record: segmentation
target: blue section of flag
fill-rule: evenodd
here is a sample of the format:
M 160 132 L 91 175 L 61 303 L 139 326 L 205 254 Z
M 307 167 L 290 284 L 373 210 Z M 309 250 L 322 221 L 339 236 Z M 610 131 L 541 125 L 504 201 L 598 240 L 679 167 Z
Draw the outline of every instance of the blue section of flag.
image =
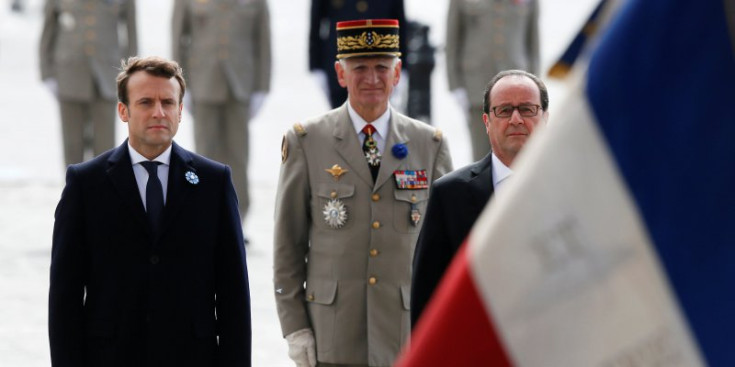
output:
M 590 63 L 587 93 L 595 115 L 641 212 L 676 295 L 702 353 L 710 366 L 735 366 L 735 206 L 735 63 L 723 0 L 632 0 L 622 10 L 605 34 Z

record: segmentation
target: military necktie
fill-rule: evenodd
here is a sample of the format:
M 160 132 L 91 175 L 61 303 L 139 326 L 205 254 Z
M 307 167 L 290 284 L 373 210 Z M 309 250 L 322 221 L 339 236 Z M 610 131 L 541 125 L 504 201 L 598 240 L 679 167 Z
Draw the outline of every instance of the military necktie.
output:
M 158 175 L 157 168 L 160 163 L 161 162 L 149 161 L 140 162 L 148 172 L 149 176 L 146 186 L 146 210 L 151 228 L 154 234 L 158 235 L 161 225 L 161 219 L 164 203 L 162 185 Z
M 378 149 L 376 141 L 372 138 L 376 130 L 372 124 L 368 124 L 363 127 L 362 132 L 366 135 L 363 144 L 363 150 L 370 169 L 373 180 L 375 182 L 379 171 L 380 165 L 381 154 Z

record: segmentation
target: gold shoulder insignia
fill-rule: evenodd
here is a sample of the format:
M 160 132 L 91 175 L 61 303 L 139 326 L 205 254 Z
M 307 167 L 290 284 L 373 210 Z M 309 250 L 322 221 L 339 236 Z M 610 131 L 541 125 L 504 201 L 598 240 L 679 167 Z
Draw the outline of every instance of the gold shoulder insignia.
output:
M 434 131 L 433 139 L 436 141 L 441 141 L 442 139 L 442 135 L 443 135 L 441 130 L 437 128 Z
M 298 136 L 305 136 L 307 133 L 305 129 L 301 123 L 295 123 L 293 126 L 294 129 Z
M 288 157 L 288 144 L 287 139 L 285 134 L 283 135 L 281 151 L 282 159 L 282 163 L 286 163 L 285 162 Z

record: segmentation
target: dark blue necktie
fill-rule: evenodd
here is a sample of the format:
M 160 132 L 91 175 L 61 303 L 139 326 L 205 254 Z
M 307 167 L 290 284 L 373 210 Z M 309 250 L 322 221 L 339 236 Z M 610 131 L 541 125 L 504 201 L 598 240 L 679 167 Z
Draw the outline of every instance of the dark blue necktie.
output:
M 162 163 L 153 161 L 145 161 L 141 163 L 148 172 L 149 176 L 146 186 L 146 209 L 150 225 L 153 232 L 156 236 L 159 232 L 161 224 L 161 218 L 164 205 L 162 185 L 158 177 L 157 166 Z

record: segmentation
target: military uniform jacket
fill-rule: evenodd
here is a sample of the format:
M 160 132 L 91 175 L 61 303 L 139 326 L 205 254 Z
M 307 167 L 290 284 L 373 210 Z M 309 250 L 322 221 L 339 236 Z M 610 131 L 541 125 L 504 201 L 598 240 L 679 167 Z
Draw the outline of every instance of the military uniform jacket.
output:
M 520 69 L 538 74 L 539 62 L 538 6 L 537 0 L 450 0 L 447 21 L 446 49 L 448 81 L 450 91 L 461 87 L 467 91 L 472 106 L 482 106 L 482 96 L 487 82 L 498 72 L 509 69 Z
M 172 19 L 173 57 L 182 65 L 194 102 L 224 103 L 230 92 L 238 101 L 248 102 L 252 92 L 268 92 L 270 85 L 271 52 L 269 10 L 265 0 L 176 0 Z
M 42 80 L 54 78 L 58 81 L 59 99 L 74 101 L 92 101 L 98 94 L 107 99 L 116 100 L 116 79 L 121 59 L 137 54 L 137 41 L 135 0 L 47 0 L 44 9 L 44 21 L 39 50 L 40 69 Z M 120 24 L 127 30 L 126 36 L 121 37 L 118 31 Z
M 315 332 L 318 360 L 325 363 L 356 364 L 387 367 L 393 363 L 410 332 L 409 312 L 412 257 L 421 222 L 414 226 L 410 217 L 412 206 L 424 214 L 430 189 L 398 190 L 393 173 L 399 170 L 425 170 L 429 184 L 452 169 L 448 146 L 437 129 L 392 111 L 389 130 L 378 176 L 374 184 L 357 135 L 351 122 L 346 104 L 324 115 L 289 130 L 284 137 L 284 161 L 281 167 L 275 213 L 274 275 L 277 308 L 284 336 L 304 328 L 312 328 Z M 325 219 L 325 209 L 330 202 L 342 204 L 348 216 L 340 228 L 329 225 Z M 401 160 L 391 154 L 391 147 L 402 142 L 408 149 L 408 155 Z M 335 164 L 346 170 L 337 180 L 329 171 Z

